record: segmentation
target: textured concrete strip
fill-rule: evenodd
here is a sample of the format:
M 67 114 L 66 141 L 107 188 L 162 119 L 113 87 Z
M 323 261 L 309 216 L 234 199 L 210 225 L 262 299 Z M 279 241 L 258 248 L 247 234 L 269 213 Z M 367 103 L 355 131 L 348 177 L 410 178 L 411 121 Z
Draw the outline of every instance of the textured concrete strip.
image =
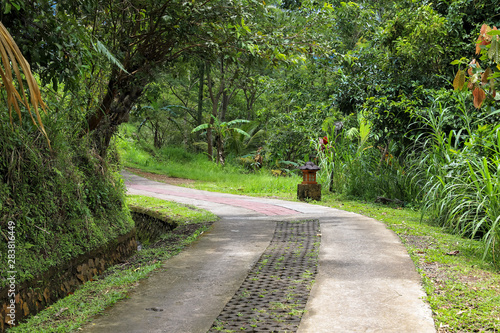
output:
M 231 220 L 224 219 L 214 224 L 213 229 L 187 250 L 165 262 L 163 269 L 140 283 L 128 299 L 118 303 L 87 326 L 84 332 L 103 333 L 138 333 L 142 332 L 155 333 L 163 332 L 176 333 L 204 333 L 209 330 L 214 320 L 237 290 L 254 264 L 268 245 L 274 233 L 275 223 L 259 221 Z M 163 311 L 155 311 L 145 310 L 152 308 Z
M 255 265 L 240 288 L 223 310 L 212 327 L 209 333 L 226 332 L 296 332 L 310 293 L 310 287 L 315 278 L 318 264 L 319 242 L 319 220 L 300 221 L 291 221 L 278 222 L 273 238 L 269 246 Z

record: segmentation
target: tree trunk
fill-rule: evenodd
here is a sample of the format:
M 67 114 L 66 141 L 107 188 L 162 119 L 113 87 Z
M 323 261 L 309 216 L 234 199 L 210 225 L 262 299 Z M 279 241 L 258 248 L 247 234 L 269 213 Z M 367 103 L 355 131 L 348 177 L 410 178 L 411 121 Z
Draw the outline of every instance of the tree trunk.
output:
M 93 140 L 96 149 L 101 157 L 105 156 L 112 137 L 116 132 L 120 124 L 128 121 L 130 111 L 139 98 L 142 94 L 147 83 L 145 79 L 139 79 L 135 76 L 129 75 L 117 70 L 113 70 L 108 84 L 107 91 L 97 111 L 90 115 L 87 120 L 88 130 Z
M 221 122 L 225 122 L 226 114 L 229 102 L 229 97 L 226 89 L 224 89 L 222 95 L 222 102 L 221 109 L 220 120 Z
M 203 99 L 204 78 L 205 65 L 202 61 L 199 66 L 199 81 L 198 102 L 198 110 L 197 112 L 196 127 L 202 124 L 203 101 Z
M 218 91 L 214 94 L 210 67 L 207 62 L 207 85 L 210 97 L 212 104 L 212 115 L 210 118 L 209 125 L 207 129 L 207 143 L 208 147 L 207 152 L 210 160 L 213 160 L 213 135 L 212 131 L 214 123 L 217 118 L 217 110 L 219 105 L 219 101 L 222 94 L 225 88 L 224 81 L 225 80 L 221 80 Z M 219 144 L 220 134 L 215 138 L 217 141 L 217 148 Z M 219 162 L 219 158 L 220 157 L 216 156 L 216 161 Z M 217 154 L 219 153 L 219 149 L 217 149 Z
M 217 163 L 220 163 L 223 167 L 225 164 L 225 154 L 224 150 L 223 141 L 222 140 L 218 140 L 217 149 Z
M 152 129 L 153 127 L 154 137 L 154 147 L 159 149 L 162 145 L 162 141 L 160 137 L 160 125 L 158 121 L 156 121 L 151 124 L 153 124 Z
M 211 117 L 208 128 L 207 129 L 207 146 L 208 144 L 207 150 L 207 154 L 210 161 L 214 160 L 213 159 L 213 135 L 212 130 L 214 121 L 215 120 Z

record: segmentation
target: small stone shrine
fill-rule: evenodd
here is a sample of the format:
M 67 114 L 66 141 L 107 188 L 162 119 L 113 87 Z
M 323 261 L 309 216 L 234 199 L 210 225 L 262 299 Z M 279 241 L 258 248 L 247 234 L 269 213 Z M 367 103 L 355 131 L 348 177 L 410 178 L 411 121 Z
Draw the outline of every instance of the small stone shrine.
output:
M 304 201 L 308 199 L 319 201 L 321 200 L 321 184 L 316 183 L 316 172 L 321 169 L 316 165 L 310 161 L 303 166 L 299 168 L 303 173 L 303 182 L 300 184 L 298 184 L 297 195 L 298 199 Z

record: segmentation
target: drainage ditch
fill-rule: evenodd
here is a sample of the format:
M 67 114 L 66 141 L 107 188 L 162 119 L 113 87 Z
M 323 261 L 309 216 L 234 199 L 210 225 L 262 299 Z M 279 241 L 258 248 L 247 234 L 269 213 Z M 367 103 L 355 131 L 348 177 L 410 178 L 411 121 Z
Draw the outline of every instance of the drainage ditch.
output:
M 254 266 L 236 293 L 227 304 L 214 323 L 209 332 L 296 332 L 303 314 L 317 271 L 320 240 L 319 220 L 309 221 L 282 221 L 277 223 L 273 239 L 268 247 Z

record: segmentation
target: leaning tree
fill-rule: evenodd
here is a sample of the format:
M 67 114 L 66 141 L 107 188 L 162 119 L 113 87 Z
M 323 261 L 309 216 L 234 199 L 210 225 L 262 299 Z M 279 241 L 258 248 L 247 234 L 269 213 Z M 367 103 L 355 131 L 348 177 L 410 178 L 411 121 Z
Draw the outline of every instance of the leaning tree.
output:
M 99 36 L 109 50 L 121 63 L 121 67 L 115 66 L 110 73 L 105 93 L 97 109 L 88 116 L 88 130 L 92 135 L 101 155 L 105 154 L 111 138 L 120 124 L 127 121 L 130 111 L 156 73 L 164 68 L 182 55 L 200 53 L 210 56 L 228 46 L 230 40 L 226 35 L 219 33 L 232 25 L 236 31 L 246 20 L 250 20 L 262 10 L 263 6 L 262 2 L 250 0 L 240 1 L 221 1 L 209 0 L 200 2 L 177 0 L 154 0 L 138 1 L 116 0 L 110 2 L 102 2 L 100 8 L 89 14 L 87 19 L 102 22 L 93 26 L 92 34 Z M 106 13 L 103 18 L 101 13 Z

